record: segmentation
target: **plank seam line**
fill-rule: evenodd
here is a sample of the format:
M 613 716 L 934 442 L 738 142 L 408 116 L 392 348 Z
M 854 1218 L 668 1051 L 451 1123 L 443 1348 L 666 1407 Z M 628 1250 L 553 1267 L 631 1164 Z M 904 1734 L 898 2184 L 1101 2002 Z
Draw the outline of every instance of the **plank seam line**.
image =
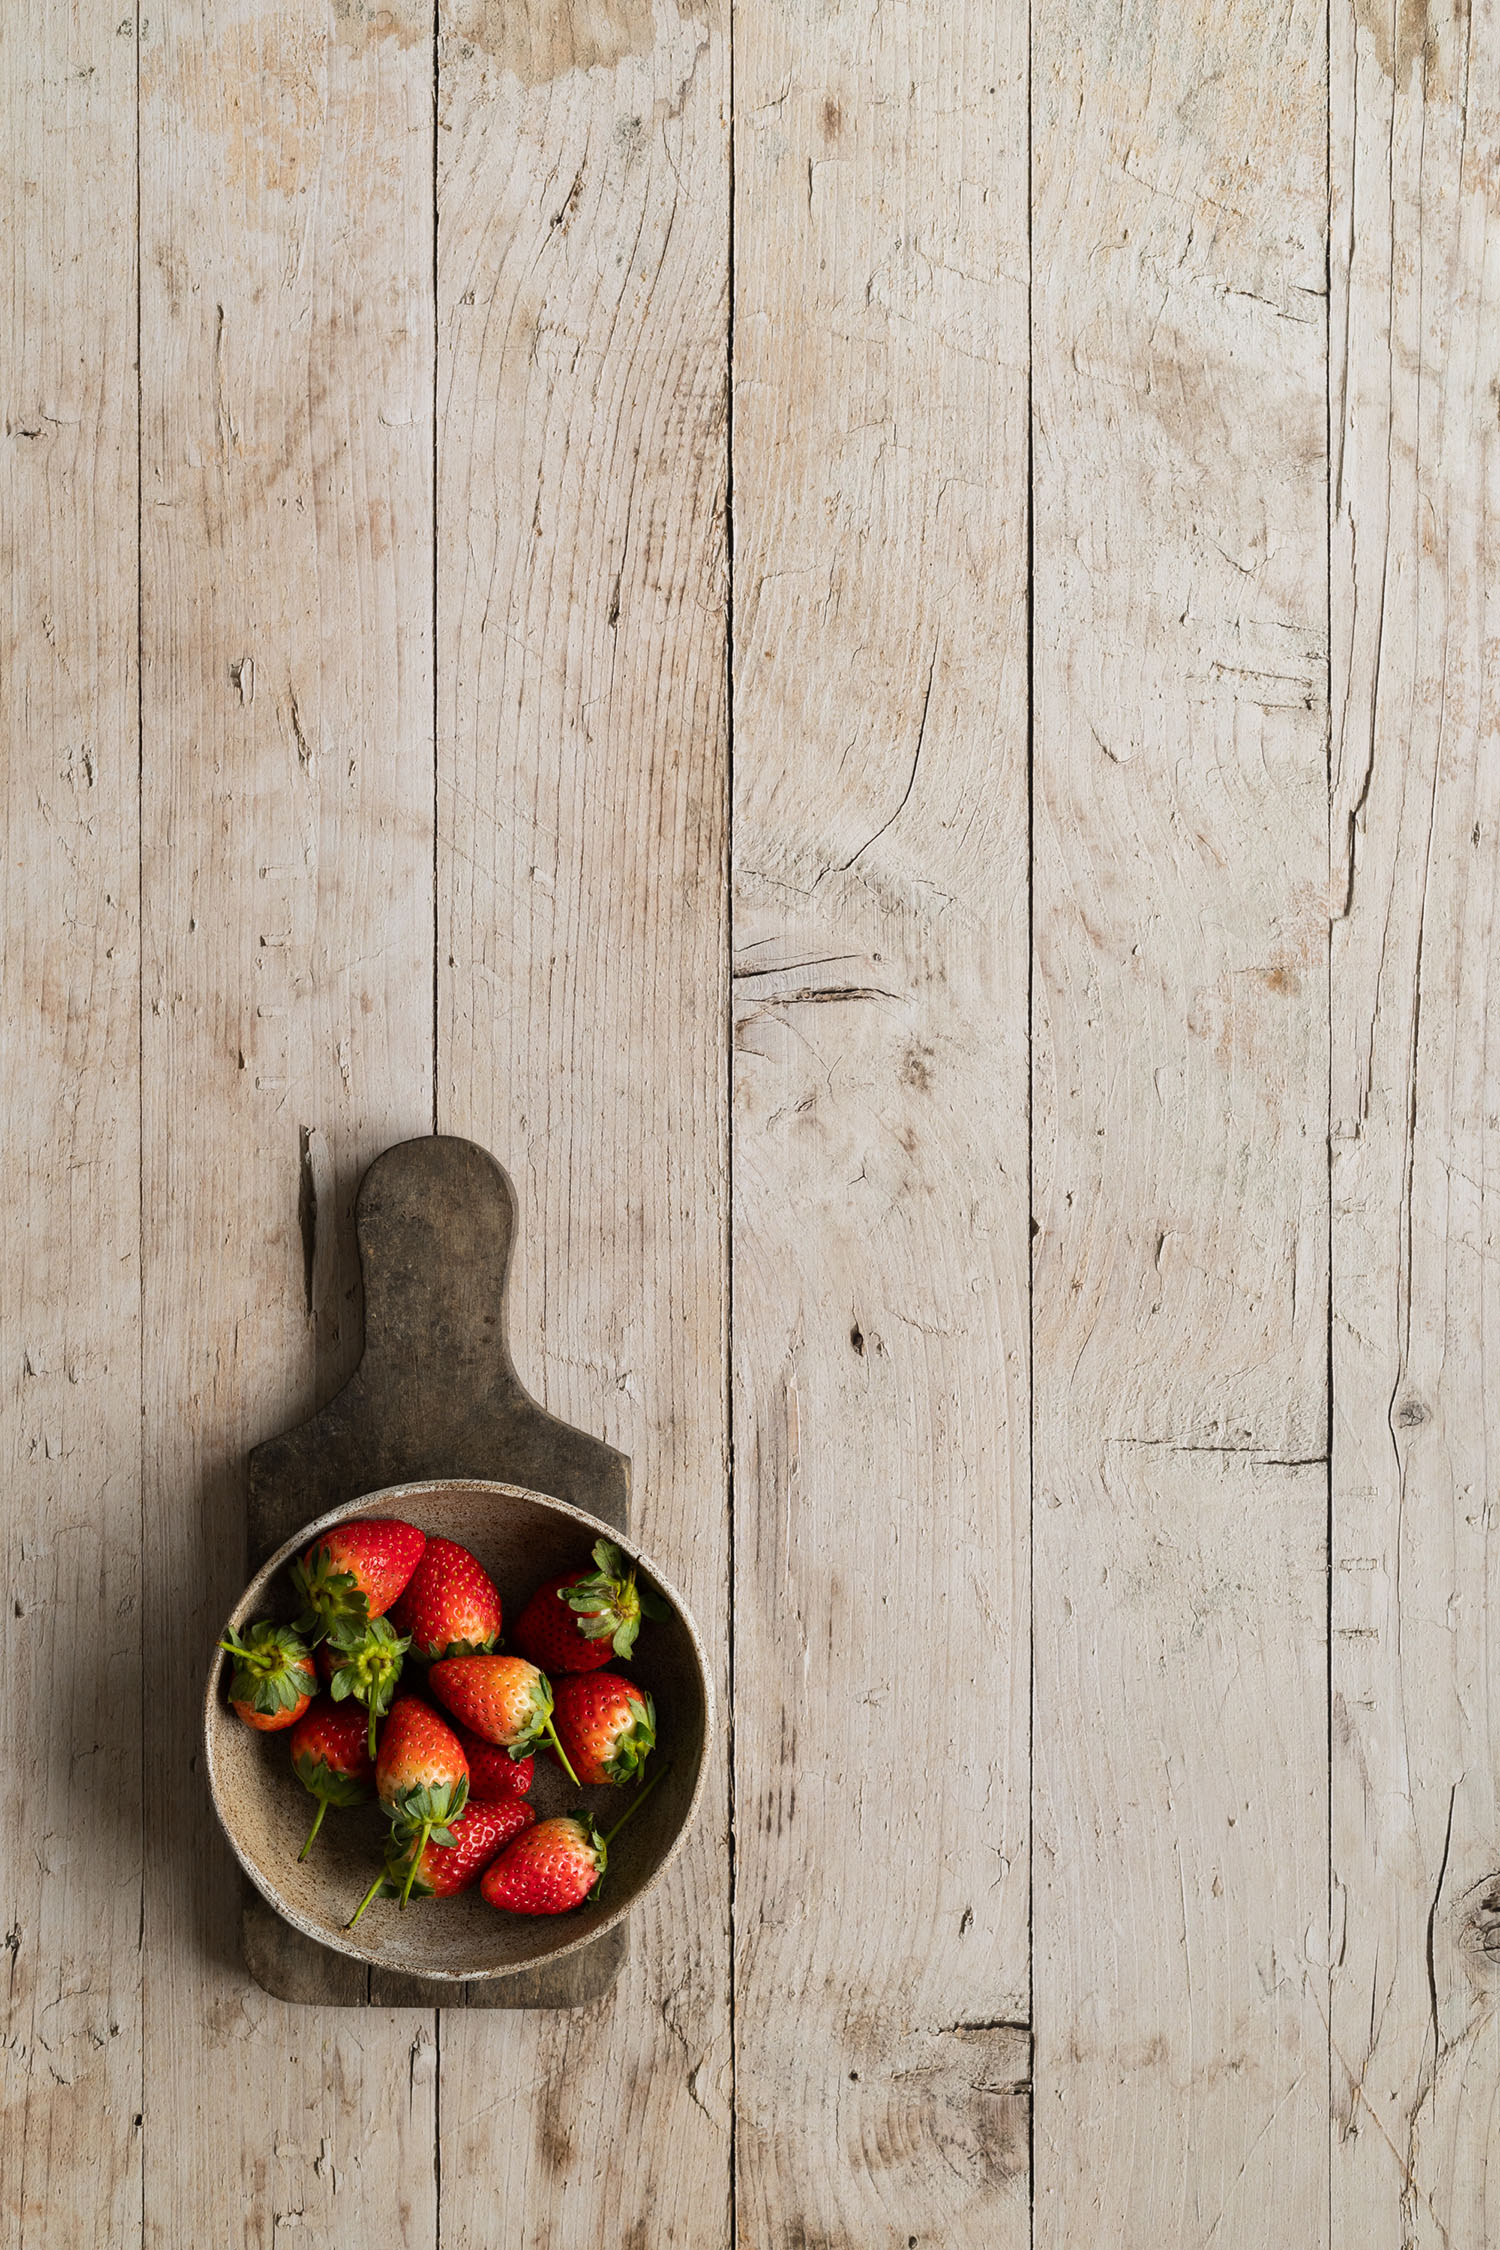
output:
M 1326 1291 L 1325 1437 L 1327 1453 L 1325 1496 L 1325 1910 L 1327 1922 L 1328 1987 L 1326 1995 L 1325 2122 L 1325 2244 L 1333 2243 L 1334 2099 L 1333 1981 L 1337 1973 L 1333 1945 L 1335 1868 L 1333 1834 L 1334 1808 L 1333 1740 L 1334 1672 L 1333 1587 L 1335 1541 L 1334 1462 L 1335 1423 L 1334 1402 L 1335 1335 L 1334 1330 L 1333 1116 L 1334 996 L 1332 916 L 1325 940 L 1325 987 L 1327 1026 L 1325 1077 L 1325 1257 Z M 1324 336 L 1325 398 L 1325 701 L 1326 847 L 1330 888 L 1334 861 L 1334 760 L 1332 690 L 1334 514 L 1334 393 L 1332 359 L 1333 99 L 1333 0 L 1324 0 L 1325 125 Z M 1349 875 L 1344 913 L 1352 908 L 1354 827 L 1351 819 L 1348 843 Z
M 439 964 L 440 960 L 439 869 L 439 480 L 439 251 L 440 245 L 438 140 L 440 128 L 441 0 L 432 0 L 431 194 L 432 198 L 431 253 L 432 327 L 430 502 L 431 514 L 430 560 L 431 568 L 430 645 L 432 742 L 432 1132 L 439 1132 Z
M 1026 1561 L 1028 1626 L 1027 1665 L 1027 1986 L 1029 2083 L 1027 2099 L 1027 2240 L 1031 2250 L 1036 2246 L 1036 2098 L 1037 2002 L 1035 1969 L 1036 1835 L 1036 1602 L 1035 1557 L 1036 1486 L 1035 1287 L 1037 1220 L 1035 1205 L 1035 988 L 1036 932 L 1035 867 L 1036 660 L 1035 611 L 1035 153 L 1034 83 L 1035 0 L 1027 9 L 1025 71 L 1026 147 L 1026 526 L 1026 836 L 1027 972 L 1026 1185 L 1027 1342 L 1026 1361 L 1027 1433 L 1026 1491 L 1027 1507 Z
M 727 1497 L 726 1735 L 727 1797 L 729 2125 L 727 2164 L 729 2250 L 735 2250 L 739 2240 L 737 1958 L 737 1788 L 736 1709 L 737 1495 L 734 1406 L 735 1243 L 734 1226 L 734 1003 L 735 519 L 734 383 L 737 273 L 736 206 L 736 7 L 730 0 L 727 11 L 727 196 L 725 342 L 725 810 L 723 956 L 724 966 L 724 1107 L 725 1163 L 723 1241 L 725 1299 L 724 1384 Z
M 439 670 L 438 663 L 439 419 L 439 157 L 441 45 L 441 0 L 432 0 L 431 82 L 431 378 L 430 529 L 430 647 L 432 747 L 432 1132 L 439 1131 Z M 442 2100 L 443 2056 L 441 2008 L 432 2009 L 433 2061 L 433 2250 L 441 2250 L 443 2227 L 442 2184 Z M 460 2003 L 467 2006 L 467 1990 Z
M 137 1223 L 138 1415 L 137 1420 L 139 1556 L 146 1553 L 145 1444 L 145 1150 L 144 1065 L 145 1011 L 144 936 L 144 654 L 143 447 L 142 132 L 141 11 L 138 3 L 134 15 L 134 103 L 136 463 L 137 635 L 136 714 L 137 737 Z M 136 1972 L 137 1979 L 139 2176 L 141 2241 L 146 2242 L 147 2210 L 145 2110 L 146 2089 L 145 1931 L 147 1864 L 146 1788 L 147 1702 L 144 1690 L 144 1602 L 137 1600 L 138 1674 L 141 1685 L 139 1716 L 139 1861 L 140 1893 Z

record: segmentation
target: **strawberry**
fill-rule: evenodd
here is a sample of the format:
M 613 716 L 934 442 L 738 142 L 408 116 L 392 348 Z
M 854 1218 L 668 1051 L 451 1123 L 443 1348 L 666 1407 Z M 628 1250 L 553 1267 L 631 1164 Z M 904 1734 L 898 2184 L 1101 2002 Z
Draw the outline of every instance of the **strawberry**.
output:
M 390 1818 L 396 1840 L 412 1847 L 403 1904 L 429 1837 L 442 1847 L 451 1844 L 452 1832 L 448 1825 L 463 1811 L 468 1791 L 468 1767 L 461 1745 L 445 1722 L 427 1705 L 412 1695 L 397 1696 L 381 1736 L 376 1769 L 377 1793 Z
M 453 1727 L 469 1764 L 470 1780 L 469 1801 L 492 1803 L 524 1797 L 530 1789 L 534 1773 L 535 1759 L 529 1754 L 517 1760 L 504 1748 L 491 1744 L 455 1720 Z
M 234 1659 L 229 1685 L 229 1701 L 241 1719 L 257 1731 L 277 1731 L 294 1725 L 305 1712 L 318 1685 L 312 1658 L 305 1642 L 294 1629 L 262 1620 L 251 1627 L 245 1640 L 229 1632 L 219 1646 Z
M 593 1548 L 594 1569 L 549 1578 L 534 1593 L 517 1619 L 512 1636 L 516 1648 L 550 1675 L 586 1671 L 609 1663 L 611 1654 L 624 1661 L 631 1657 L 643 1617 L 662 1618 L 669 1614 L 665 1601 L 649 1587 L 637 1587 L 634 1562 L 626 1572 L 621 1549 L 603 1538 Z
M 581 1784 L 622 1783 L 643 1777 L 645 1762 L 656 1741 L 655 1707 L 649 1693 L 614 1672 L 592 1672 L 560 1679 L 555 1690 L 554 1724 Z
M 609 1845 L 669 1768 L 662 1767 L 632 1801 L 626 1813 L 602 1836 L 586 1807 L 572 1815 L 550 1818 L 527 1829 L 502 1851 L 483 1876 L 480 1888 L 485 1901 L 496 1908 L 527 1914 L 554 1914 L 568 1912 L 599 1892 L 604 1876 Z
M 352 1519 L 323 1534 L 292 1569 L 292 1580 L 304 1606 L 298 1628 L 315 1640 L 323 1637 L 336 1619 L 351 1619 L 363 1623 L 384 1614 L 401 1594 L 416 1569 L 426 1544 L 425 1535 L 416 1527 L 398 1519 Z
M 410 1637 L 413 1654 L 423 1662 L 493 1650 L 499 1638 L 502 1618 L 500 1597 L 492 1581 L 471 1552 L 452 1541 L 435 1535 L 428 1538 L 417 1568 L 394 1606 L 393 1619 L 400 1631 Z
M 412 1894 L 448 1897 L 472 1886 L 501 1849 L 536 1818 L 534 1807 L 513 1799 L 505 1803 L 471 1803 L 451 1825 L 452 1843 L 444 1848 L 431 1838 L 418 1856 L 409 1890 Z M 352 1930 L 373 1898 L 380 1895 L 393 1896 L 406 1892 L 411 1852 L 393 1850 L 383 1870 L 345 1927 Z
M 397 1635 L 389 1619 L 383 1616 L 362 1623 L 352 1618 L 336 1618 L 319 1653 L 329 1648 L 333 1662 L 328 1686 L 333 1700 L 340 1703 L 351 1696 L 368 1710 L 368 1742 L 370 1759 L 375 1758 L 377 1720 L 389 1710 L 409 1643 Z
M 318 1810 L 298 1861 L 307 1859 L 329 1803 L 347 1808 L 368 1801 L 374 1790 L 374 1763 L 366 1745 L 364 1721 L 356 1711 L 341 1709 L 329 1697 L 319 1697 L 298 1721 L 288 1740 L 294 1772 L 306 1790 L 318 1800 Z
M 521 1758 L 545 1735 L 551 1739 L 569 1776 L 577 1783 L 552 1724 L 553 1695 L 548 1679 L 532 1664 L 520 1657 L 490 1654 L 442 1660 L 431 1668 L 428 1681 L 434 1694 L 452 1713 L 487 1741 L 509 1750 L 514 1758 Z
M 602 1880 L 607 1856 L 605 1844 L 587 1811 L 574 1815 L 549 1818 L 530 1827 L 501 1852 L 484 1875 L 480 1887 L 485 1901 L 496 1908 L 533 1915 L 565 1913 L 584 1903 Z

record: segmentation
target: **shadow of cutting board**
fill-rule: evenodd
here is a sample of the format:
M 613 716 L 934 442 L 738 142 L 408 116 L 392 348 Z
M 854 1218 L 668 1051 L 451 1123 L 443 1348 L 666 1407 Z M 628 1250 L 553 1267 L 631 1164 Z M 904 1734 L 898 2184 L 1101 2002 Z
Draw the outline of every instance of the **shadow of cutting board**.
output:
M 357 1195 L 355 1217 L 364 1284 L 365 1336 L 362 1360 L 348 1384 L 313 1419 L 255 1448 L 249 1456 L 249 1530 L 252 1569 L 315 1516 L 369 1491 L 426 1477 L 466 1477 L 511 1482 L 575 1504 L 623 1531 L 628 1528 L 629 1461 L 611 1447 L 548 1414 L 523 1390 L 507 1350 L 503 1297 L 515 1222 L 514 1191 L 496 1159 L 468 1140 L 434 1136 L 392 1147 L 368 1168 Z M 629 1949 L 624 1924 L 557 1964 L 461 1986 L 369 1968 L 312 1941 L 287 1925 L 247 1882 L 242 1921 L 244 1962 L 257 1983 L 282 2000 L 324 2006 L 569 2008 L 601 1998 L 612 1987 Z

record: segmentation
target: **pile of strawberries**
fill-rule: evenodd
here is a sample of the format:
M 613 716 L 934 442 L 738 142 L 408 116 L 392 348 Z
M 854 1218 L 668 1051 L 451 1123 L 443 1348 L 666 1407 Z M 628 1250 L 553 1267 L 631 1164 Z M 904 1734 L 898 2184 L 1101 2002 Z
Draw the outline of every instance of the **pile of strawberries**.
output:
M 492 1580 L 468 1549 L 396 1518 L 348 1520 L 317 1540 L 291 1569 L 300 1612 L 293 1626 L 263 1620 L 220 1644 L 232 1659 L 229 1701 L 247 1726 L 287 1733 L 293 1770 L 318 1805 L 301 1859 L 311 1851 L 328 1806 L 349 1807 L 377 1798 L 390 1824 L 384 1864 L 346 1926 L 352 1928 L 375 1897 L 449 1896 L 475 1885 L 495 1908 L 523 1914 L 563 1914 L 598 1893 L 615 1827 L 602 1835 L 588 1809 L 541 1820 L 528 1798 L 537 1750 L 549 1750 L 574 1784 L 637 1784 L 631 1812 L 650 1788 L 644 1769 L 657 1739 L 651 1695 L 608 1665 L 630 1659 L 643 1619 L 668 1615 L 665 1604 L 607 1539 L 594 1544 L 592 1566 L 544 1581 L 521 1610 L 510 1635 L 515 1653 L 499 1653 L 503 1604 Z M 421 1668 L 426 1694 L 411 1691 L 412 1666 Z

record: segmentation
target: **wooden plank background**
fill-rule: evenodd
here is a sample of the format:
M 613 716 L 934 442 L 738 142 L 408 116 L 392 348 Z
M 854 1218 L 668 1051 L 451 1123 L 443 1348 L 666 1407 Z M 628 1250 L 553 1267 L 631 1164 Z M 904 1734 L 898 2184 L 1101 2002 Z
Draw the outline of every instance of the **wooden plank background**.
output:
M 0 1919 L 6 1942 L 0 2237 L 8 2250 L 296 2242 L 554 2250 L 1010 2250 L 1493 2250 L 1500 2205 L 1486 2168 L 1500 2083 L 1500 1839 L 1487 1377 L 1499 1324 L 1500 1119 L 1487 1017 L 1500 873 L 1496 548 L 1500 498 L 1500 26 L 1491 0 L 1227 6 L 878 0 L 159 0 L 16 0 L 0 21 L 4 273 L 0 1325 L 4 1544 Z M 244 1452 L 335 1388 L 359 1351 L 350 1198 L 379 1148 L 433 1128 L 490 1146 L 517 1184 L 516 1358 L 545 1403 L 633 1455 L 639 1532 L 693 1595 L 731 1721 L 693 1846 L 637 1922 L 627 1978 L 577 2014 L 298 2009 L 267 1998 L 237 1957 L 238 1884 L 196 1770 L 196 1687 L 243 1564 Z

